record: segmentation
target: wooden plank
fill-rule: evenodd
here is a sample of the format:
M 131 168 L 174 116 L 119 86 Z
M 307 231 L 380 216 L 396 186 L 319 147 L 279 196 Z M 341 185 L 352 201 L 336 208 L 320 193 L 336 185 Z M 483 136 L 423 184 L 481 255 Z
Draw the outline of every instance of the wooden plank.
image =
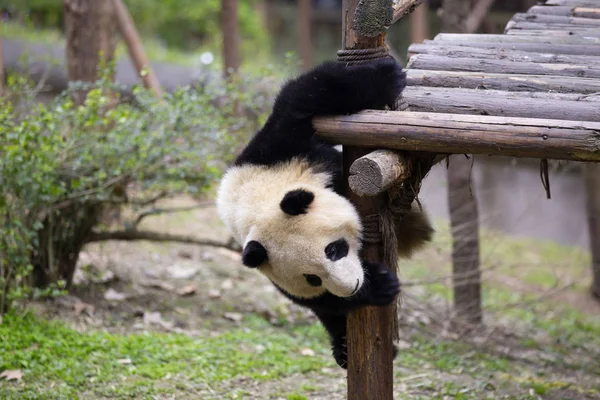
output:
M 556 38 L 560 38 L 564 37 L 585 39 L 590 38 L 600 38 L 600 32 L 596 31 L 591 31 L 587 33 L 565 30 L 527 30 L 513 29 L 506 32 L 505 34 L 511 37 L 535 37 Z
M 545 63 L 531 63 L 515 62 L 508 60 L 487 59 L 457 58 L 427 54 L 419 54 L 411 57 L 407 65 L 407 69 L 454 71 L 464 71 L 490 73 L 530 75 L 541 75 L 564 76 L 595 78 L 600 78 L 600 66 Z
M 600 19 L 588 18 L 584 18 L 569 16 L 522 13 L 516 13 L 511 19 L 511 21 L 518 22 L 524 22 L 543 23 L 565 25 L 572 25 L 592 27 L 600 27 Z
M 442 33 L 434 37 L 434 41 L 439 42 L 468 43 L 480 42 L 495 43 L 532 43 L 539 44 L 543 43 L 548 44 L 561 44 L 584 45 L 600 45 L 600 38 L 596 38 L 592 37 L 588 38 L 557 37 L 527 37 L 529 36 L 517 37 L 509 36 L 501 34 L 466 34 Z
M 543 15 L 569 16 L 578 17 L 600 19 L 600 8 L 587 8 L 583 7 L 563 6 L 552 6 L 552 7 L 536 5 L 530 8 L 527 12 L 528 14 Z
M 517 157 L 583 161 L 600 161 L 600 122 L 591 122 L 485 116 L 389 111 L 375 111 L 369 110 L 357 114 L 315 119 L 313 123 L 319 136 L 332 142 L 345 145 L 421 151 L 448 154 L 480 154 Z
M 600 0 L 546 0 L 545 3 L 546 6 L 550 5 L 553 6 L 565 6 L 586 7 L 591 7 L 596 8 L 600 7 Z
M 453 87 L 477 89 L 478 88 L 511 91 L 556 91 L 564 93 L 575 93 L 590 94 L 600 92 L 600 81 L 596 79 L 555 76 L 545 76 L 510 74 L 501 74 L 455 71 L 427 71 L 412 69 L 407 69 L 408 84 L 412 86 Z
M 438 88 L 413 86 L 405 88 L 403 96 L 407 101 L 411 111 L 484 115 L 532 118 L 565 119 L 600 122 L 600 94 L 587 96 L 579 94 L 569 94 L 538 92 L 511 92 L 495 90 L 468 89 L 458 88 Z
M 431 54 L 456 58 L 499 59 L 516 62 L 543 63 L 600 65 L 600 55 L 596 56 L 584 55 L 567 55 L 548 52 L 544 53 L 540 52 L 520 51 L 504 48 L 477 48 L 464 46 L 446 45 L 435 44 L 437 42 L 431 42 L 426 44 L 412 44 L 408 49 L 409 56 L 416 54 Z
M 600 46 L 590 45 L 557 44 L 551 43 L 506 43 L 484 42 L 442 42 L 431 40 L 427 40 L 423 43 L 428 45 L 451 46 L 458 46 L 470 48 L 495 49 L 506 49 L 523 51 L 541 53 L 551 53 L 567 55 L 581 55 L 600 56 Z
M 573 37 L 587 37 L 585 36 L 599 37 L 600 33 L 600 27 L 576 25 L 544 23 L 526 22 L 519 22 L 509 21 L 505 28 L 505 32 L 511 30 L 537 31 L 550 32 L 555 32 L 562 36 L 567 35 Z M 550 36 L 556 36 L 556 33 L 551 33 Z

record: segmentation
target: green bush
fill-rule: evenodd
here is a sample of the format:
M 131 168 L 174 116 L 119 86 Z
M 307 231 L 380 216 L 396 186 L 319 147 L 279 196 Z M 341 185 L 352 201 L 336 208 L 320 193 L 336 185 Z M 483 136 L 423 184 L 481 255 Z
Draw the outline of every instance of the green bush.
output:
M 22 77 L 10 76 L 6 96 L 0 99 L 0 313 L 15 301 L 69 285 L 73 275 L 78 254 L 88 237 L 101 222 L 102 213 L 113 207 L 148 207 L 152 203 L 149 199 L 186 194 L 201 196 L 207 192 L 236 152 L 241 138 L 246 138 L 263 123 L 277 85 L 264 78 L 244 78 L 228 83 L 216 79 L 202 86 L 184 88 L 166 96 L 163 101 L 154 98 L 145 89 L 134 89 L 134 105 L 115 102 L 110 83 L 105 78 L 92 85 L 77 84 L 48 104 L 37 103 L 31 84 Z M 71 100 L 72 90 L 90 90 L 84 105 L 75 106 Z M 46 289 L 41 292 L 31 287 Z

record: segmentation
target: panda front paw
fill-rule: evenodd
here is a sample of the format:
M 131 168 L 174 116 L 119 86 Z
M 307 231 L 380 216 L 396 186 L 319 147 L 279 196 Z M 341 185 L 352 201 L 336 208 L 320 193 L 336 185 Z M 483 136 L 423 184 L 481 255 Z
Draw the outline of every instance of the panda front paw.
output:
M 369 263 L 367 266 L 368 278 L 370 286 L 369 289 L 369 296 L 368 296 L 370 305 L 385 306 L 391 304 L 400 291 L 400 282 L 394 273 L 389 270 L 382 264 L 375 264 Z
M 377 76 L 378 91 L 384 104 L 393 108 L 403 89 L 406 87 L 407 83 L 406 72 L 403 70 L 401 65 L 392 58 L 388 57 L 374 62 Z

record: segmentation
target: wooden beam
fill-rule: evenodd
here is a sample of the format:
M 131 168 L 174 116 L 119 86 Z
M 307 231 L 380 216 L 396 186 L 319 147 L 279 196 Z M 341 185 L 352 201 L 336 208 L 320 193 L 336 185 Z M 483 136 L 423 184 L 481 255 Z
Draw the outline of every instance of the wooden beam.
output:
M 433 39 L 438 42 L 468 43 L 470 44 L 478 42 L 495 43 L 522 43 L 549 44 L 588 45 L 596 45 L 600 46 L 600 38 L 590 37 L 577 38 L 569 37 L 528 37 L 530 36 L 516 37 L 509 36 L 502 34 L 464 34 L 440 33 Z
M 536 5 L 527 10 L 527 14 L 544 15 L 569 16 L 577 17 L 592 18 L 600 18 L 600 6 L 596 8 L 592 8 L 569 6 L 552 6 L 552 7 Z
M 599 26 L 581 25 L 560 24 L 528 22 L 521 22 L 509 21 L 506 26 L 505 32 L 519 30 L 527 31 L 528 32 L 523 34 L 542 32 L 549 36 L 564 36 L 577 37 L 588 36 L 599 37 Z M 532 31 L 538 31 L 536 32 L 530 32 Z
M 394 7 L 393 22 L 391 23 L 395 23 L 403 17 L 411 13 L 417 7 L 424 1 L 422 0 L 399 0 Z
M 566 25 L 570 24 L 580 26 L 596 27 L 600 26 L 600 19 L 596 18 L 586 18 L 558 15 L 518 13 L 516 13 L 511 19 L 511 21 L 518 22 L 533 22 L 538 23 L 561 24 Z
M 404 97 L 408 103 L 411 111 L 502 116 L 513 117 L 560 119 L 564 120 L 593 121 L 600 122 L 600 95 L 586 97 L 580 94 L 566 94 L 542 92 L 511 92 L 495 90 L 489 90 L 454 88 L 407 87 L 404 92 Z
M 349 170 L 349 175 L 348 179 L 351 190 L 359 196 L 375 196 L 384 192 L 400 179 L 407 179 L 410 175 L 409 163 L 402 156 L 396 152 L 385 150 L 376 150 L 354 161 Z
M 145 87 L 149 89 L 158 97 L 162 97 L 163 93 L 158 79 L 151 68 L 140 38 L 138 34 L 133 20 L 125 5 L 122 0 L 112 0 L 113 5 L 117 19 L 117 22 L 120 34 L 126 44 L 129 54 L 135 66 L 136 70 L 144 83 Z
M 504 33 L 510 37 L 528 37 L 535 38 L 533 37 L 553 38 L 557 39 L 565 37 L 583 40 L 596 39 L 600 39 L 600 33 L 598 29 L 586 30 L 581 30 L 563 29 L 559 28 L 546 30 L 539 30 L 529 29 L 510 29 Z
M 298 4 L 297 25 L 297 29 L 299 49 L 303 68 L 307 70 L 312 67 L 313 62 L 311 32 L 311 26 L 312 4 L 311 0 L 299 0 Z
M 553 6 L 563 6 L 586 7 L 596 7 L 594 8 L 600 7 L 600 1 L 596 0 L 546 0 L 545 3 L 546 6 L 550 5 Z
M 541 76 L 533 75 L 488 73 L 455 71 L 429 71 L 409 69 L 407 72 L 408 84 L 412 86 L 453 87 L 477 89 L 491 89 L 511 91 L 559 91 L 565 93 L 573 93 L 592 94 L 600 91 L 600 81 L 596 79 L 555 76 Z
M 426 44 L 413 44 L 408 48 L 408 52 L 411 56 L 417 54 L 429 54 L 453 58 L 466 58 L 496 60 L 502 60 L 514 62 L 541 63 L 560 64 L 589 65 L 596 66 L 600 65 L 600 55 L 596 56 L 586 55 L 569 55 L 547 52 L 542 52 L 520 51 L 509 48 L 480 48 L 464 46 L 448 45 L 444 45 L 434 42 L 430 42 Z
M 509 42 L 503 43 L 479 41 L 465 42 L 457 41 L 447 42 L 441 41 L 427 40 L 423 43 L 429 45 L 433 44 L 443 46 L 459 46 L 469 48 L 498 49 L 506 49 L 523 51 L 541 53 L 570 54 L 577 55 L 583 55 L 600 56 L 600 46 L 590 45 L 563 44 L 547 43 L 514 43 Z
M 429 54 L 420 54 L 412 57 L 407 65 L 407 69 L 454 71 L 464 71 L 488 73 L 534 75 L 569 76 L 573 77 L 600 78 L 600 66 L 586 64 L 582 65 L 561 64 L 547 63 L 527 63 L 493 59 L 454 58 Z
M 396 149 L 451 154 L 480 154 L 502 156 L 579 161 L 600 161 L 600 123 L 576 121 L 445 114 L 413 112 L 377 111 L 370 110 L 352 115 L 314 119 L 314 126 L 319 136 L 336 143 L 351 146 L 361 145 L 366 147 Z

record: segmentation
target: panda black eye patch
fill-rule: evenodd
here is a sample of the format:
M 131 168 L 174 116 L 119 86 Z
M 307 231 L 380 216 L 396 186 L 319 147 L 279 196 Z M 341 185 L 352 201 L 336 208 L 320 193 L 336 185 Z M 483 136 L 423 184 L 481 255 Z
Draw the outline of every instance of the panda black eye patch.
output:
M 304 274 L 306 280 L 308 284 L 314 287 L 318 287 L 322 285 L 322 281 L 321 278 L 316 275 L 308 274 Z
M 328 259 L 332 261 L 337 261 L 347 256 L 349 251 L 349 245 L 345 239 L 340 239 L 327 245 L 325 249 L 325 254 Z
M 315 196 L 312 192 L 302 189 L 296 189 L 286 193 L 280 204 L 282 211 L 289 215 L 294 216 L 307 213 L 308 206 L 314 201 Z

